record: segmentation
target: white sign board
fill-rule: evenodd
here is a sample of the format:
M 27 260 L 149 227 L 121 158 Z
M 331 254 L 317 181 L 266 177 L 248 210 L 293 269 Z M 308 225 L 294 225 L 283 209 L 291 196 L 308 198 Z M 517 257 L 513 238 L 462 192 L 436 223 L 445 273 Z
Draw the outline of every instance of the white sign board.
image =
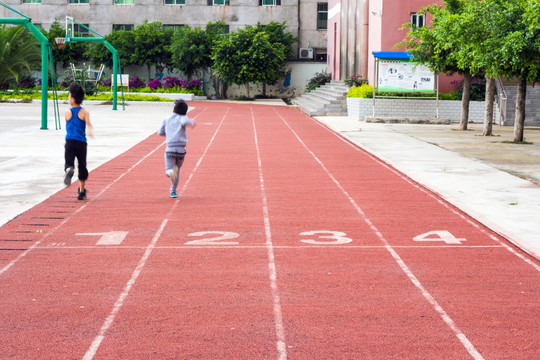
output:
M 378 59 L 378 92 L 414 92 L 431 93 L 435 92 L 435 74 L 425 66 L 413 61 L 396 59 Z

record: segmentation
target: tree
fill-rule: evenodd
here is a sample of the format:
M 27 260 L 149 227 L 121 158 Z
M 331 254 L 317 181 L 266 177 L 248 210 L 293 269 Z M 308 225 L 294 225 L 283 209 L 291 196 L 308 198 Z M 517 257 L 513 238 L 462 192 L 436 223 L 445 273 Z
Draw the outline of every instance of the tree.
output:
M 146 19 L 141 25 L 137 26 L 133 32 L 133 50 L 128 63 L 141 66 L 146 64 L 148 72 L 148 80 L 150 80 L 150 70 L 151 66 L 166 65 L 170 62 L 171 55 L 169 50 L 173 33 L 173 30 L 164 28 L 161 22 L 157 21 L 149 23 Z
M 186 26 L 174 33 L 173 39 L 170 47 L 171 55 L 171 64 L 176 68 L 184 73 L 187 77 L 191 77 L 195 73 L 200 72 L 204 76 L 205 68 L 211 64 L 211 49 L 209 45 L 207 33 L 199 27 L 192 29 L 188 26 Z
M 131 65 L 131 57 L 135 50 L 135 46 L 134 31 L 115 30 L 105 36 L 105 39 L 117 50 L 121 65 L 124 66 Z M 91 43 L 87 48 L 87 50 L 84 55 L 87 58 L 89 58 L 94 66 L 98 66 L 103 64 L 109 68 L 113 68 L 113 61 L 111 52 L 101 43 Z
M 286 28 L 287 22 L 285 21 L 280 23 L 273 21 L 267 25 L 263 25 L 259 22 L 257 25 L 258 30 L 264 32 L 268 34 L 270 43 L 275 44 L 280 44 L 283 46 L 286 58 L 292 58 L 294 55 L 294 51 L 292 45 L 294 42 L 298 41 L 298 37 L 294 37 L 293 34 L 286 32 Z M 283 73 L 279 74 L 276 78 L 271 81 L 270 84 L 275 83 L 278 77 L 282 77 L 286 74 L 284 70 Z M 266 94 L 266 83 L 263 83 L 263 96 L 267 95 Z
M 246 88 L 246 96 L 250 98 L 249 89 L 249 83 L 267 83 L 279 77 L 284 71 L 285 50 L 283 45 L 278 43 L 272 44 L 269 40 L 269 35 L 265 32 L 259 31 L 256 27 L 250 26 L 245 26 L 247 27 L 231 34 L 229 38 L 223 38 L 217 42 L 212 58 L 214 61 L 214 69 L 226 81 L 239 85 L 244 84 Z
M 183 72 L 186 76 L 190 77 L 198 73 L 204 78 L 207 70 L 213 66 L 212 52 L 214 45 L 219 38 L 223 36 L 223 29 L 225 25 L 224 21 L 220 21 L 215 23 L 209 22 L 203 32 L 199 27 L 192 29 L 188 25 L 175 32 L 173 38 L 170 48 L 171 56 L 171 63 L 173 67 Z M 216 89 L 216 93 L 220 96 L 220 79 L 213 74 L 214 85 Z
M 19 76 L 25 73 L 29 73 L 35 69 L 39 69 L 41 64 L 41 53 L 39 41 L 26 29 L 22 26 L 7 27 L 1 24 L 0 29 L 0 89 L 7 89 L 9 82 L 13 79 L 18 82 Z
M 396 46 L 406 46 L 416 60 L 432 69 L 443 73 L 452 74 L 457 72 L 464 76 L 463 85 L 461 118 L 460 123 L 460 130 L 467 130 L 468 119 L 469 115 L 470 92 L 472 81 L 472 75 L 469 68 L 460 64 L 458 61 L 457 44 L 460 40 L 459 33 L 459 26 L 465 5 L 465 0 L 444 0 L 444 7 L 433 5 L 424 8 L 421 12 L 432 16 L 431 24 L 423 27 L 418 27 L 413 24 L 406 24 L 403 26 L 409 28 L 406 38 Z
M 540 0 L 516 0 L 512 1 L 492 0 L 487 0 L 492 6 L 496 6 L 500 9 L 498 18 L 500 24 L 504 24 L 503 31 L 499 33 L 497 37 L 500 45 L 500 55 L 498 63 L 498 69 L 501 75 L 511 78 L 518 78 L 518 86 L 514 126 L 514 142 L 523 142 L 525 115 L 525 105 L 527 82 L 534 83 L 540 81 Z

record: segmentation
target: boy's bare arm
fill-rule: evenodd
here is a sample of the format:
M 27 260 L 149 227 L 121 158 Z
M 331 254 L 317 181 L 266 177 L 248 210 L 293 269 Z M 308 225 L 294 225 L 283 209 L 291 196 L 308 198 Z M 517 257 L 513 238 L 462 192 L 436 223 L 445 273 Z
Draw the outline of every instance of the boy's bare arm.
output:
M 87 132 L 88 136 L 93 137 L 93 127 L 90 120 L 90 114 L 87 110 L 83 108 L 80 112 L 79 114 L 79 118 L 80 118 L 86 122 L 87 128 Z

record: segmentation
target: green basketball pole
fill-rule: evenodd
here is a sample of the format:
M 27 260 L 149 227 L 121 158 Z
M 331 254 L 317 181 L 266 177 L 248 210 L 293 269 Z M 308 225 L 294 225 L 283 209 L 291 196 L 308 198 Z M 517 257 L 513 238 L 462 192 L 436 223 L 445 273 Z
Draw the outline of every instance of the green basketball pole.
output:
M 0 24 L 5 24 L 22 25 L 27 29 L 40 41 L 41 47 L 42 69 L 41 67 L 42 78 L 42 82 L 41 86 L 42 90 L 41 123 L 41 129 L 47 129 L 48 92 L 48 58 L 50 45 L 47 39 L 34 24 L 31 23 L 31 19 L 18 11 L 1 2 L 0 2 L 1 5 L 24 17 L 25 18 L 0 18 Z

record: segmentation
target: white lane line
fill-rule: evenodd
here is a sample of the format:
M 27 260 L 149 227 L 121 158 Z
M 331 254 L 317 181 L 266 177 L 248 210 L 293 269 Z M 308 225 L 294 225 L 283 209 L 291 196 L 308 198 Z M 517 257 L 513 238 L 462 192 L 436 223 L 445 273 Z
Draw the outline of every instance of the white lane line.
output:
M 130 291 L 144 267 L 153 250 L 156 248 L 156 244 L 162 233 L 172 214 L 180 202 L 181 201 L 175 201 L 166 216 L 158 230 L 147 247 L 143 255 L 129 280 L 115 303 L 111 312 L 104 322 L 98 334 L 94 339 L 82 360 L 89 360 L 93 359 L 101 344 L 105 337 L 106 333 L 111 326 L 124 303 Z M 183 195 L 194 174 L 195 174 L 206 155 L 209 149 L 217 135 L 221 127 L 223 122 L 229 111 L 228 107 L 216 130 L 185 183 L 179 192 L 179 196 Z
M 101 327 L 99 333 L 94 339 L 92 343 L 83 358 L 83 360 L 88 360 L 93 359 L 101 343 L 105 337 L 105 334 L 114 321 L 124 302 L 146 263 L 149 257 L 164 229 L 168 221 L 167 217 L 161 224 L 158 230 L 153 237 L 151 242 L 146 249 L 143 256 L 140 260 L 131 277 L 124 288 L 119 297 L 116 301 L 111 312 Z M 178 202 L 174 203 L 173 208 L 175 207 Z M 171 211 L 167 214 L 170 215 Z
M 359 214 L 380 240 L 402 270 L 410 280 L 420 291 L 424 297 L 433 307 L 447 325 L 452 331 L 472 357 L 473 359 L 478 360 L 483 359 L 482 355 L 478 352 L 474 346 L 457 326 L 451 318 L 415 276 L 391 245 L 387 241 L 377 228 L 371 221 L 352 197 L 343 187 L 335 177 L 331 173 L 322 162 L 308 147 L 282 116 L 274 108 L 274 110 L 302 145 L 311 155 L 329 177 L 346 197 Z
M 322 248 L 345 249 L 385 249 L 385 245 L 305 245 L 273 245 L 273 249 L 318 249 Z M 267 245 L 214 245 L 169 245 L 154 247 L 157 249 L 234 249 L 254 249 L 267 248 Z M 412 245 L 397 245 L 392 248 L 416 249 L 433 248 L 473 249 L 484 248 L 504 248 L 504 246 L 496 245 L 462 245 L 458 246 L 452 245 L 420 245 L 416 246 Z M 37 247 L 41 250 L 77 249 L 101 249 L 104 247 L 95 245 L 85 246 L 65 246 L 49 246 Z M 143 249 L 147 246 L 126 246 L 108 245 L 107 249 Z
M 161 144 L 151 151 L 117 178 L 105 187 L 99 193 L 92 197 L 70 215 L 63 220 L 56 226 L 46 233 L 42 238 L 31 245 L 30 247 L 1 269 L 0 270 L 0 276 L 4 274 L 8 270 L 31 251 L 37 247 L 45 240 L 54 233 L 65 224 L 69 221 L 77 214 L 83 210 L 92 202 L 98 198 L 107 190 L 114 184 L 130 172 L 136 167 L 143 161 L 150 156 L 160 148 L 166 142 L 162 142 Z
M 456 210 L 456 208 L 440 198 L 427 189 L 386 163 L 369 152 L 370 151 L 362 146 L 362 145 L 354 143 L 339 133 L 331 129 L 327 126 L 316 120 L 314 121 L 320 126 L 357 151 L 361 151 L 373 160 L 377 162 L 407 182 L 434 199 L 440 204 L 458 216 L 484 234 L 507 249 L 511 253 L 533 267 L 538 271 L 540 271 L 540 265 L 536 263 L 511 247 L 498 237 L 492 234 L 493 230 L 490 233 L 480 226 L 477 221 L 474 221 L 467 217 L 461 212 Z
M 287 359 L 287 355 L 283 320 L 279 290 L 277 284 L 277 275 L 276 266 L 273 248 L 271 230 L 267 200 L 262 169 L 262 164 L 254 116 L 252 107 L 250 108 L 254 133 L 255 145 L 256 145 L 258 166 L 259 178 L 261 192 L 266 239 L 266 245 L 268 257 L 268 261 L 270 284 L 272 292 L 274 317 L 276 330 L 278 357 L 279 360 L 283 360 Z

